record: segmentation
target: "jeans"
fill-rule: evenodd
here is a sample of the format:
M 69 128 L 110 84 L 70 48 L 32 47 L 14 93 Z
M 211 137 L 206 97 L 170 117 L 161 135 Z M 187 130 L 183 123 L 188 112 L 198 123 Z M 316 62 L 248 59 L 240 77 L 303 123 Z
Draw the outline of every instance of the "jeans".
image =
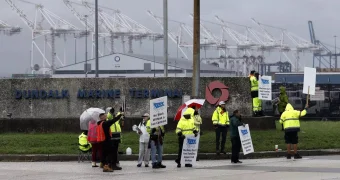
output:
M 144 162 L 144 164 L 147 165 L 149 164 L 150 156 L 150 149 L 148 147 L 148 141 L 147 143 L 143 142 L 140 142 L 139 145 L 139 153 L 138 164 L 142 164 L 143 160 Z
M 233 137 L 231 138 L 232 148 L 232 153 L 231 160 L 232 162 L 236 162 L 239 161 L 239 155 L 241 147 L 241 144 L 240 137 Z
M 225 151 L 225 147 L 226 139 L 227 134 L 228 126 L 219 126 L 215 129 L 216 137 L 216 151 L 219 151 L 221 146 L 221 151 Z M 220 138 L 221 134 L 222 136 L 221 145 L 220 142 Z
M 155 164 L 158 162 L 159 163 L 163 162 L 162 161 L 163 147 L 160 143 L 155 142 L 154 140 L 150 140 L 151 142 L 150 141 L 151 149 L 151 155 L 152 163 Z M 158 154 L 157 159 L 156 158 L 156 153 Z

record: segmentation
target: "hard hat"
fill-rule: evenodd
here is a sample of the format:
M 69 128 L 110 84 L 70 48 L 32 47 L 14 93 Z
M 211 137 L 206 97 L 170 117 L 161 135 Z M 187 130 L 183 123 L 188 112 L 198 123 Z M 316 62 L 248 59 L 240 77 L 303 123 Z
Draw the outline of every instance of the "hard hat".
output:
M 141 117 L 149 117 L 151 116 L 147 113 L 146 113 Z
M 219 104 L 220 105 L 225 105 L 225 102 L 224 101 L 220 101 Z

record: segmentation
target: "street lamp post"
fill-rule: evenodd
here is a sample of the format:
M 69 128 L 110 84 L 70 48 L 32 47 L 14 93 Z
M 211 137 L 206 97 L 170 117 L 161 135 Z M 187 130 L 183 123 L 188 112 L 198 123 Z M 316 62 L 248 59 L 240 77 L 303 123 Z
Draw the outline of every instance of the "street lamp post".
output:
M 336 72 L 338 67 L 337 66 L 337 52 L 336 47 L 337 49 L 336 45 L 337 45 L 336 39 L 337 37 L 335 34 L 334 38 L 335 42 L 335 54 L 334 52 L 335 56 L 335 70 Z
M 99 49 L 99 41 L 98 24 L 98 0 L 95 0 L 95 54 L 96 64 L 95 77 L 99 77 Z
M 164 57 L 165 61 L 164 66 L 164 77 L 168 77 L 168 0 L 163 0 L 163 25 L 164 41 Z
M 155 70 L 156 72 L 155 65 L 155 36 L 153 36 L 153 65 L 154 73 L 154 77 L 156 77 L 156 73 Z
M 179 38 L 180 37 L 176 36 L 177 50 L 176 54 L 177 52 L 177 54 L 175 62 L 175 77 L 177 77 L 177 71 L 176 73 L 177 69 L 177 61 L 179 57 L 179 50 L 178 52 L 179 46 Z
M 85 15 L 85 29 L 86 27 L 85 31 L 86 35 L 85 40 L 85 59 L 86 69 L 85 76 L 87 79 L 88 70 L 88 66 L 87 62 L 88 58 L 88 51 L 87 42 L 88 38 L 87 40 L 88 36 L 87 24 L 88 16 L 88 15 Z

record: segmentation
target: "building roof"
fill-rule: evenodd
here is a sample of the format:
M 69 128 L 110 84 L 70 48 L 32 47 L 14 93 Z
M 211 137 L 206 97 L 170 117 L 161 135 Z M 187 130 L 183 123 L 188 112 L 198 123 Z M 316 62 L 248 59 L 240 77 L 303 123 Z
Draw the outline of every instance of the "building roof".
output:
M 149 61 L 150 63 L 154 62 L 159 65 L 160 64 L 164 65 L 164 57 L 159 56 L 145 55 L 136 54 L 132 54 L 114 53 L 114 54 L 103 56 L 99 58 L 100 64 L 100 66 L 104 67 L 107 69 L 107 65 L 104 65 L 107 63 L 101 63 L 107 61 L 108 64 L 111 64 L 112 59 L 116 57 L 117 56 L 123 56 L 130 57 L 146 61 Z M 193 62 L 185 59 L 180 59 L 168 57 L 169 68 L 177 69 L 190 70 L 194 69 L 193 68 Z M 75 64 L 73 64 L 61 67 L 56 68 L 56 71 L 64 71 L 79 70 L 83 70 L 84 68 L 85 61 L 82 61 Z M 200 62 L 200 66 L 201 70 L 206 71 L 212 71 L 230 73 L 234 73 L 218 67 L 215 67 L 217 66 L 201 63 Z M 90 59 L 86 62 L 93 64 L 94 66 L 94 60 L 96 59 Z M 129 62 L 131 66 L 131 64 L 133 62 Z M 102 69 L 101 67 L 99 68 Z

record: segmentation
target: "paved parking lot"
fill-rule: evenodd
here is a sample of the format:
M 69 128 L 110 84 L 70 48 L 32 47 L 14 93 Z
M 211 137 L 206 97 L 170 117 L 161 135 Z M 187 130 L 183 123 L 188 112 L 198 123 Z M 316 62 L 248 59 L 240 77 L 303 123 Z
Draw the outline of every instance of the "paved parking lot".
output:
M 192 179 L 199 180 L 223 180 L 227 179 L 230 180 L 234 179 L 243 180 L 285 179 L 310 180 L 323 180 L 340 179 L 340 156 L 323 156 L 321 157 L 308 157 L 301 160 L 287 160 L 283 158 L 251 160 L 244 160 L 242 164 L 234 165 L 230 164 L 230 160 L 220 161 L 201 161 L 193 168 L 177 168 L 175 162 L 171 161 L 165 161 L 166 169 L 154 170 L 150 168 L 136 168 L 136 162 L 126 161 L 121 163 L 123 170 L 110 173 L 104 173 L 98 168 L 92 168 L 89 163 L 65 162 L 0 162 L 0 180 L 34 180 L 38 179 L 59 180 L 82 180 L 99 179 L 103 180 L 110 179 L 121 180 L 130 180 L 135 179 L 141 180 L 148 179 L 175 180 L 179 179 L 184 180 L 188 180 Z

